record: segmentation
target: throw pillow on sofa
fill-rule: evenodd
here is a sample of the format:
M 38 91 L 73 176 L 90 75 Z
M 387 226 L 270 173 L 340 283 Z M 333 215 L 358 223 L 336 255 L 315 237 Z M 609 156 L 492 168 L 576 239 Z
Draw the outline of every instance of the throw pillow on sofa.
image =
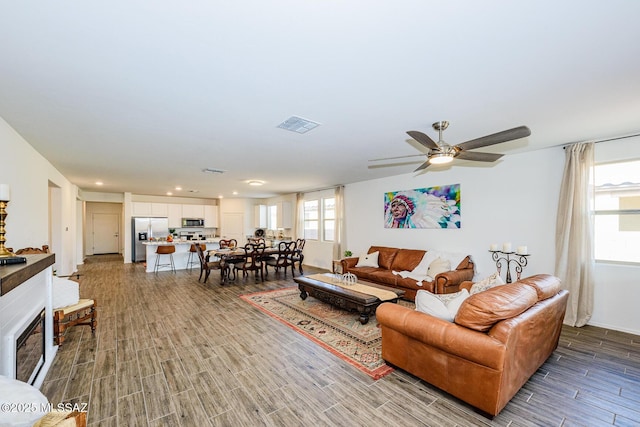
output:
M 377 268 L 379 267 L 378 262 L 379 252 L 377 251 L 372 253 L 371 253 L 360 256 L 357 265 L 356 263 L 356 267 L 373 267 Z
M 504 285 L 505 283 L 499 274 L 497 272 L 480 281 L 473 284 L 470 290 L 470 295 L 473 295 L 477 293 L 485 291 L 492 288 L 496 286 Z
M 447 272 L 451 270 L 451 265 L 450 261 L 442 258 L 437 258 L 430 264 L 426 274 L 433 279 L 439 274 L 442 273 Z
M 416 306 L 415 310 L 422 312 L 449 322 L 453 322 L 458 311 L 463 302 L 470 296 L 469 292 L 465 289 L 456 293 L 446 294 L 433 294 L 424 290 L 417 290 L 415 301 Z

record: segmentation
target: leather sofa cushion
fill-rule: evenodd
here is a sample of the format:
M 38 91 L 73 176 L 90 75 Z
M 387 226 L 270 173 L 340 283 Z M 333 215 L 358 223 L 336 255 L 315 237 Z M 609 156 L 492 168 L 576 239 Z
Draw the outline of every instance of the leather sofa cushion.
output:
M 394 259 L 390 269 L 394 271 L 411 271 L 419 265 L 425 255 L 426 251 L 422 250 L 404 249 L 399 249 Z
M 538 295 L 538 300 L 541 301 L 556 295 L 560 291 L 561 283 L 559 278 L 548 274 L 539 274 L 520 280 L 519 282 L 532 286 L 536 291 Z
M 399 250 L 398 248 L 385 247 L 379 246 L 371 246 L 367 253 L 372 253 L 378 251 L 379 253 L 378 262 L 378 266 L 389 271 L 396 255 Z
M 502 320 L 514 317 L 522 313 L 530 307 L 537 303 L 538 299 L 538 295 L 535 288 L 527 284 L 520 282 L 513 283 L 492 288 L 486 291 L 475 294 L 466 299 L 461 306 L 455 318 L 455 323 L 471 329 L 483 332 L 488 331 L 493 325 Z

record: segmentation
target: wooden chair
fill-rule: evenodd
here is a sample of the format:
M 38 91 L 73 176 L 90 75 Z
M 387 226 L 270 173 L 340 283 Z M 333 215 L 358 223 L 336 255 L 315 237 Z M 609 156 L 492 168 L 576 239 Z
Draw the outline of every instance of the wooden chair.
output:
M 230 265 L 233 266 L 228 268 L 230 269 L 225 272 L 229 273 L 234 272 L 233 273 L 233 279 L 231 279 L 230 273 L 228 276 L 230 280 L 235 280 L 236 275 L 235 274 L 235 265 L 244 262 L 244 256 L 238 257 L 225 257 L 225 261 L 228 266 Z M 232 250 L 238 248 L 237 239 L 221 239 L 219 242 L 220 249 L 230 249 Z
M 201 269 L 200 272 L 200 278 L 202 275 L 202 262 L 199 260 L 196 248 L 197 244 L 191 244 L 187 261 L 186 266 L 186 270 L 187 268 L 190 272 L 191 271 L 194 264 L 200 264 Z M 206 245 L 207 244 L 200 244 L 201 248 L 203 252 L 207 250 Z
M 15 252 L 15 255 L 34 254 L 45 254 L 49 253 L 49 247 L 48 245 L 44 245 L 43 244 L 42 249 L 31 247 L 30 247 L 19 249 Z M 10 252 L 14 253 L 13 252 L 12 248 L 5 248 Z
M 235 264 L 234 266 L 234 270 L 242 270 L 243 274 L 243 278 L 247 276 L 249 271 L 253 271 L 255 276 L 259 270 L 260 273 L 261 281 L 264 281 L 264 264 L 263 259 L 265 248 L 265 244 L 254 245 L 249 243 L 244 246 L 245 255 L 243 261 Z
M 206 245 L 192 245 L 196 251 L 201 267 L 200 275 L 198 280 L 201 281 L 203 273 L 205 274 L 203 283 L 206 283 L 211 272 L 211 270 L 222 269 L 222 279 L 224 279 L 225 271 L 227 267 L 223 260 L 219 259 L 212 260 L 208 260 L 204 253 L 203 248 Z
M 287 267 L 291 266 L 292 275 L 294 275 L 294 263 L 292 258 L 294 254 L 296 247 L 296 242 L 293 241 L 289 242 L 280 242 L 278 246 L 278 252 L 277 257 L 274 257 L 266 259 L 265 268 L 267 278 L 268 276 L 268 271 L 267 266 L 272 266 L 277 274 L 280 268 L 283 268 L 285 277 L 286 277 Z
M 219 241 L 219 245 L 220 249 L 234 249 L 238 247 L 238 244 L 236 239 L 222 239 Z
M 300 238 L 295 241 L 296 247 L 291 257 L 291 260 L 294 265 L 297 261 L 300 274 L 303 274 L 303 268 L 302 266 L 304 258 L 303 250 L 306 240 Z
M 64 336 L 68 328 L 79 325 L 91 326 L 91 333 L 95 335 L 97 323 L 97 318 L 96 303 L 94 299 L 80 299 L 78 303 L 68 306 L 60 308 L 54 310 L 54 319 L 53 323 L 54 335 L 54 343 L 61 347 L 65 338 Z

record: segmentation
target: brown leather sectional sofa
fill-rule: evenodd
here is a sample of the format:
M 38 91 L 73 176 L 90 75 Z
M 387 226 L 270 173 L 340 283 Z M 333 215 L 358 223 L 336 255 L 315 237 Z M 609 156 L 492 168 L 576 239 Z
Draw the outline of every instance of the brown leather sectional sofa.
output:
M 491 416 L 497 415 L 525 383 L 557 348 L 568 298 L 568 291 L 560 289 L 559 278 L 549 275 L 536 275 L 513 283 L 495 287 L 470 296 L 462 303 L 453 323 L 411 309 L 397 304 L 384 303 L 378 307 L 376 314 L 382 333 L 382 357 L 388 362 L 457 397 Z M 473 283 L 465 282 L 460 286 L 469 289 Z
M 404 249 L 379 246 L 370 246 L 368 254 L 379 251 L 378 268 L 372 267 L 356 267 L 359 257 L 346 258 L 341 260 L 343 274 L 349 272 L 354 274 L 361 279 L 405 290 L 405 299 L 414 300 L 418 290 L 422 289 L 434 293 L 450 293 L 459 291 L 459 284 L 472 279 L 474 274 L 474 265 L 468 255 L 454 270 L 437 275 L 432 282 L 424 281 L 422 286 L 418 286 L 417 281 L 409 277 L 403 278 L 399 275 L 391 273 L 394 271 L 411 271 L 418 266 L 425 254 L 425 250 Z

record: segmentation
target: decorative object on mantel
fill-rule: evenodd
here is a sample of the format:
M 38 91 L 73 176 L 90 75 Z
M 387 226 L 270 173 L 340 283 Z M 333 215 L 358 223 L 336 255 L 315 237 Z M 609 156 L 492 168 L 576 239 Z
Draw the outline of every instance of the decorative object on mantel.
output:
M 10 186 L 7 184 L 0 184 L 0 259 L 15 257 L 15 254 L 5 248 L 5 231 L 5 220 L 7 216 L 6 208 L 8 203 L 10 200 Z M 27 262 L 26 261 L 19 261 L 21 262 Z
M 515 252 L 512 249 L 512 245 L 509 241 L 502 244 L 502 250 L 498 249 L 498 244 L 491 244 L 489 250 L 492 254 L 492 258 L 496 265 L 498 274 L 501 274 L 502 265 L 506 268 L 506 283 L 512 283 L 511 272 L 511 264 L 513 264 L 517 276 L 516 280 L 520 280 L 522 271 L 528 263 L 527 257 L 530 256 L 527 246 L 518 246 Z
M 384 198 L 384 228 L 429 228 L 460 229 L 460 184 L 440 186 L 385 193 Z

